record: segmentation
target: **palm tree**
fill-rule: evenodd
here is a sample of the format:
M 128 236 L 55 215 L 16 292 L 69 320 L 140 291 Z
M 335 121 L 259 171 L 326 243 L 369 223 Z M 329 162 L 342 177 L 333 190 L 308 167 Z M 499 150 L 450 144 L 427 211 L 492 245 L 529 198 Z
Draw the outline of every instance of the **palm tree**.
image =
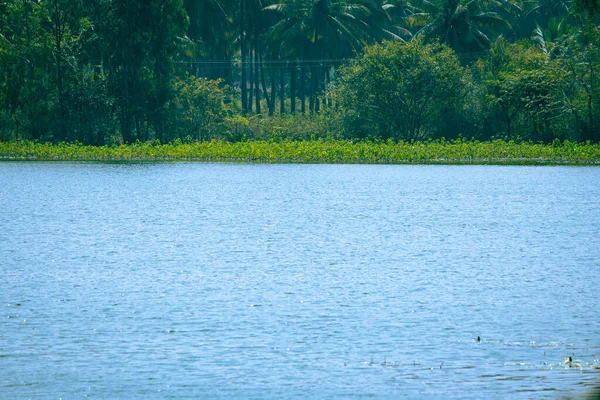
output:
M 269 26 L 274 23 L 271 16 L 264 14 L 264 8 L 275 0 L 239 0 L 239 35 L 240 53 L 242 64 L 242 77 L 241 81 L 242 93 L 242 103 L 244 111 L 252 111 L 253 98 L 257 114 L 261 112 L 261 105 L 260 98 L 262 85 L 262 93 L 264 93 L 269 107 L 269 111 L 272 111 L 273 104 L 273 99 L 268 97 L 264 75 L 263 59 L 266 45 L 265 42 L 265 34 Z M 250 87 L 246 88 L 249 81 Z
M 532 35 L 538 36 L 540 32 L 536 32 L 538 27 L 544 30 L 548 28 L 553 29 L 549 26 L 563 20 L 567 20 L 570 7 L 572 3 L 570 0 L 499 0 L 502 5 L 500 13 L 512 21 L 512 39 L 528 38 Z
M 284 0 L 283 2 L 265 7 L 265 11 L 272 11 L 278 13 L 280 17 L 279 21 L 272 26 L 270 32 L 271 41 L 277 44 L 286 57 L 297 61 L 300 65 L 300 90 L 302 111 L 304 111 L 304 80 L 307 67 L 310 71 L 310 95 L 309 106 L 310 110 L 318 111 L 319 105 L 316 95 L 322 86 L 325 73 L 330 68 L 339 60 L 345 58 L 358 51 L 373 38 L 373 28 L 367 23 L 367 17 L 373 13 L 373 2 L 364 0 Z M 295 104 L 295 93 L 292 89 L 292 104 Z
M 198 53 L 193 55 L 196 59 L 198 68 L 196 72 L 210 78 L 220 78 L 231 79 L 231 61 L 233 54 L 232 42 L 235 35 L 234 26 L 232 22 L 233 8 L 235 1 L 231 0 L 184 0 L 184 5 L 190 20 L 188 31 L 188 36 L 195 44 Z M 200 67 L 204 71 L 199 71 Z
M 525 18 L 530 17 L 544 29 L 552 19 L 559 18 L 567 16 L 572 3 L 570 0 L 538 0 L 533 3 L 533 7 L 527 11 Z
M 498 2 L 494 1 L 470 0 L 418 0 L 412 3 L 416 11 L 411 17 L 414 25 L 421 26 L 414 36 L 423 36 L 429 39 L 436 39 L 454 49 L 463 60 L 478 54 L 487 49 L 492 41 L 493 35 L 498 36 L 498 29 L 509 26 L 508 22 L 502 18 L 497 12 L 490 9 L 494 6 L 499 6 Z
M 546 54 L 553 56 L 561 53 L 565 50 L 563 45 L 556 43 L 559 39 L 568 33 L 568 25 L 566 24 L 564 19 L 554 18 L 548 22 L 548 26 L 545 29 L 538 24 L 534 30 L 532 35 L 531 40 L 536 46 Z
M 280 13 L 281 19 L 271 30 L 273 39 L 280 42 L 282 46 L 296 48 L 298 44 L 304 44 L 304 48 L 298 49 L 304 54 L 308 54 L 312 56 L 322 56 L 326 54 L 337 56 L 348 56 L 353 51 L 359 50 L 369 41 L 371 30 L 365 20 L 373 11 L 372 2 L 356 0 L 287 0 L 283 2 L 266 7 L 265 10 L 272 10 Z
M 407 19 L 412 13 L 412 8 L 407 0 L 372 0 L 376 2 L 377 14 L 377 19 L 373 20 L 370 24 L 382 26 L 381 30 L 384 34 L 384 38 L 404 41 L 406 39 L 412 38 L 413 34 L 407 26 Z

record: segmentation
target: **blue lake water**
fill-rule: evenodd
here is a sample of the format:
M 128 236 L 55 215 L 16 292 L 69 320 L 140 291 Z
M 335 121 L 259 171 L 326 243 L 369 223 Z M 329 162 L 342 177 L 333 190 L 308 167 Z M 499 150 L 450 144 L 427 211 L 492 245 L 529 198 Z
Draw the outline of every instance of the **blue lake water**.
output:
M 267 398 L 558 398 L 586 395 L 600 384 L 600 168 L 542 167 L 362 165 L 292 165 L 169 163 L 112 164 L 0 162 L 0 399 L 152 398 L 262 399 Z

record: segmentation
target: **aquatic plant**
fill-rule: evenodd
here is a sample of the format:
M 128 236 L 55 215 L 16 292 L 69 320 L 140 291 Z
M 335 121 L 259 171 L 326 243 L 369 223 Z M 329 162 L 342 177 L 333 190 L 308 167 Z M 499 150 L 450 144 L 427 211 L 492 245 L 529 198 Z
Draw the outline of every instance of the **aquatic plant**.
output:
M 0 160 L 37 160 L 136 161 L 183 160 L 206 161 L 300 163 L 388 163 L 491 164 L 555 164 L 578 165 L 600 165 L 600 144 L 565 142 L 556 141 L 548 145 L 527 142 L 521 143 L 500 140 L 485 142 L 460 140 L 448 141 L 443 140 L 424 142 L 364 141 L 355 142 L 346 140 L 283 141 L 253 141 L 235 142 L 217 141 L 186 143 L 179 141 L 173 143 L 145 142 L 107 146 L 89 146 L 78 143 L 62 143 L 54 144 L 28 141 L 0 142 Z

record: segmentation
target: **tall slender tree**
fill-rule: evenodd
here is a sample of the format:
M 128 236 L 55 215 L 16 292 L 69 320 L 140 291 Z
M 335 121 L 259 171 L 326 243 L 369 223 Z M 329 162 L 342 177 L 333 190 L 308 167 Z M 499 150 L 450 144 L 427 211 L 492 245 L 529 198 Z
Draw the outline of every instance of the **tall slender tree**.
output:
M 305 76 L 305 68 L 309 69 L 311 74 L 310 85 L 310 111 L 315 109 L 315 98 L 318 88 L 322 86 L 322 76 L 321 69 L 324 64 L 329 67 L 334 60 L 350 56 L 368 43 L 371 37 L 372 30 L 366 20 L 372 12 L 373 3 L 365 1 L 339 0 L 288 0 L 283 2 L 266 7 L 265 10 L 278 13 L 280 17 L 279 21 L 273 25 L 270 31 L 271 39 L 278 44 L 287 57 L 299 60 L 301 69 L 301 77 Z M 301 79 L 301 95 L 305 92 L 305 82 Z
M 114 0 L 109 9 L 111 25 L 109 39 L 112 51 L 112 75 L 124 142 L 149 139 L 150 123 L 160 130 L 160 121 L 154 118 L 159 117 L 168 95 L 164 91 L 172 64 L 170 60 L 175 53 L 179 39 L 185 35 L 188 22 L 182 0 L 165 0 L 161 2 L 129 0 Z

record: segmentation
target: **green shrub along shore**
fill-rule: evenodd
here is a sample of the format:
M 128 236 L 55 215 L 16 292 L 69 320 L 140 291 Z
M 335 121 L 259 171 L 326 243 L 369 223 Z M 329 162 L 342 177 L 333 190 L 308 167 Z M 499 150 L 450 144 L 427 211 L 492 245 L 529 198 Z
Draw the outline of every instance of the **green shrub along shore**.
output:
M 394 164 L 410 163 L 419 164 L 487 164 L 510 165 L 600 165 L 600 144 L 583 144 L 566 141 L 549 144 L 519 143 L 499 140 L 484 142 L 459 140 L 451 141 L 442 140 L 425 142 L 363 141 L 354 142 L 345 140 L 283 141 L 253 141 L 231 142 L 214 140 L 206 142 L 161 144 L 157 142 L 150 142 L 104 146 L 91 146 L 78 143 L 60 143 L 56 144 L 28 141 L 0 142 L 0 160 L 89 161 L 197 161 L 230 162 L 301 163 L 371 163 Z

